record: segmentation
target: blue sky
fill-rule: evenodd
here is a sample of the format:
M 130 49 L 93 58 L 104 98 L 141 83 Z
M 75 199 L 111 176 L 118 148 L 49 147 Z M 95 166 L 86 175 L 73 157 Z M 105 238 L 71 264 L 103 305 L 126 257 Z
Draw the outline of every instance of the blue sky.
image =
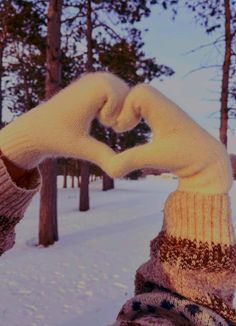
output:
M 171 14 L 164 11 L 160 14 L 155 9 L 151 16 L 143 22 L 143 27 L 149 28 L 149 32 L 145 33 L 145 51 L 148 56 L 155 57 L 158 63 L 166 64 L 175 70 L 175 75 L 161 82 L 157 80 L 152 81 L 152 84 L 183 108 L 193 118 L 213 135 L 218 138 L 219 120 L 219 113 L 220 83 L 221 75 L 214 69 L 205 69 L 190 74 L 186 76 L 189 72 L 203 65 L 209 65 L 219 63 L 221 59 L 217 51 L 210 47 L 190 54 L 185 54 L 191 50 L 215 40 L 216 35 L 208 36 L 200 26 L 195 22 L 191 13 L 183 10 L 180 11 L 175 21 L 171 21 Z M 228 146 L 229 152 L 236 153 L 236 134 L 229 130 L 228 134 L 229 142 Z M 231 120 L 230 125 L 231 129 L 236 129 L 236 120 Z

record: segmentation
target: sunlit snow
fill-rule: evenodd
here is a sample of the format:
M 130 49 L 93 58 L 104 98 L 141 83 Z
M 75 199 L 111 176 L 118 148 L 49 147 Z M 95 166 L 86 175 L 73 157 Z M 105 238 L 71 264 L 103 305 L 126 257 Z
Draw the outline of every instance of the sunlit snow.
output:
M 79 189 L 59 189 L 58 193 L 59 227 L 60 241 L 53 246 L 46 248 L 34 246 L 37 240 L 39 195 L 37 195 L 28 209 L 25 218 L 17 227 L 17 240 L 14 248 L 1 257 L 0 272 L 1 277 L 0 288 L 0 326 L 105 326 L 112 323 L 123 303 L 133 295 L 133 283 L 135 271 L 139 265 L 149 258 L 149 241 L 159 232 L 162 222 L 163 204 L 169 192 L 176 188 L 176 180 L 166 177 L 149 177 L 139 181 L 128 181 L 122 180 L 116 181 L 116 189 L 108 192 L 101 192 L 101 180 L 91 183 L 91 211 L 81 213 L 77 211 L 79 198 Z M 233 212 L 236 220 L 236 182 L 231 193 L 232 194 Z

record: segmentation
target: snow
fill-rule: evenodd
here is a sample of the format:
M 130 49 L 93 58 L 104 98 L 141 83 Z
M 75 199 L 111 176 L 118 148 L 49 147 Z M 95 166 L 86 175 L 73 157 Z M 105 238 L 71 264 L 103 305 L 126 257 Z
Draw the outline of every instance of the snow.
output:
M 102 326 L 111 324 L 125 301 L 133 295 L 133 284 L 135 272 L 139 265 L 149 258 L 149 241 L 156 236 L 161 227 L 163 204 L 169 193 L 175 189 L 177 181 L 167 174 L 163 177 L 150 177 L 137 181 L 117 180 L 115 189 L 107 192 L 101 192 L 101 180 L 92 183 L 90 187 L 91 209 L 87 212 L 78 212 L 79 193 L 78 189 L 59 189 L 58 194 L 59 230 L 60 240 L 54 245 L 47 248 L 36 246 L 37 240 L 39 195 L 35 196 L 27 211 L 24 219 L 17 227 L 16 246 L 1 257 L 0 272 L 1 276 L 0 289 L 0 326 Z M 231 191 L 234 221 L 236 223 L 236 181 Z

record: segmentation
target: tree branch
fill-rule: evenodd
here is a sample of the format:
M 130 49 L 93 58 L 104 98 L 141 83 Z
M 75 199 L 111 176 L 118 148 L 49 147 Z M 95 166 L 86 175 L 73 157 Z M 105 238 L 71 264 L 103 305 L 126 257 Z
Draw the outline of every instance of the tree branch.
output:
M 112 36 L 114 37 L 114 36 L 121 40 L 122 38 L 113 28 L 102 22 L 98 22 L 100 23 L 96 25 L 95 24 L 94 29 L 101 27 L 104 27 L 107 32 Z
M 224 35 L 223 35 L 219 37 L 213 42 L 201 45 L 195 48 L 184 53 L 183 54 L 183 55 L 187 55 L 195 52 L 204 48 L 211 46 L 216 45 L 216 44 L 221 42 L 224 41 Z
M 207 66 L 202 66 L 189 71 L 189 72 L 184 75 L 183 78 L 184 78 L 197 71 L 199 71 L 205 69 L 218 68 L 222 66 L 220 65 L 209 65 Z
M 82 18 L 85 17 L 85 14 L 78 14 L 80 13 L 77 14 L 72 17 L 65 18 L 65 19 L 60 22 L 62 23 L 71 22 L 76 19 L 78 18 Z

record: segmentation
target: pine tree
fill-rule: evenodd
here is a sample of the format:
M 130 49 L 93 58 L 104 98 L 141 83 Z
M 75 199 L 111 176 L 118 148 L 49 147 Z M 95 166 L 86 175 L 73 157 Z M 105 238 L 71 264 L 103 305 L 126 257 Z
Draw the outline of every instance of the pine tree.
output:
M 162 78 L 165 76 L 170 76 L 174 73 L 172 69 L 164 65 L 157 64 L 153 58 L 146 58 L 145 54 L 142 49 L 143 45 L 140 31 L 134 28 L 130 32 L 130 39 L 123 39 L 113 45 L 107 45 L 101 46 L 101 48 L 99 60 L 102 67 L 106 67 L 111 71 L 112 71 L 128 82 L 131 87 L 139 83 L 144 82 L 148 82 L 155 78 Z M 123 150 L 134 147 L 136 145 L 146 143 L 149 139 L 150 129 L 143 119 L 133 130 L 119 135 L 115 134 L 112 129 L 106 129 L 105 140 L 101 131 L 98 132 L 99 124 L 94 128 L 96 131 L 98 139 L 102 140 L 117 152 L 123 151 Z M 128 175 L 131 177 L 140 175 L 139 173 L 135 172 Z
M 131 25 L 150 15 L 151 7 L 157 1 L 145 1 L 141 0 L 137 1 L 96 1 L 91 0 L 83 1 L 75 1 L 71 0 L 65 2 L 64 20 L 65 24 L 65 37 L 69 37 L 70 41 L 68 46 L 71 56 L 75 58 L 79 51 L 80 69 L 84 67 L 84 71 L 109 70 L 125 78 L 131 85 L 140 81 L 149 80 L 153 77 L 172 74 L 172 71 L 166 67 L 157 65 L 154 59 L 146 59 L 144 53 L 140 50 L 143 46 L 141 32 Z M 82 178 L 80 194 L 80 205 L 84 211 L 89 208 L 88 184 L 89 180 L 88 165 L 83 162 L 81 172 Z M 105 142 L 113 148 L 117 145 L 111 143 L 111 139 L 114 139 L 112 131 L 106 129 L 99 125 L 99 131 L 95 129 L 97 124 L 93 124 L 92 133 L 95 137 Z M 127 59 L 129 54 L 127 49 L 130 48 L 139 53 L 134 61 L 125 62 L 123 67 L 119 60 L 115 60 L 115 54 L 116 48 L 120 50 Z M 113 183 L 105 173 L 103 188 L 106 189 L 112 187 Z M 86 43 L 86 48 L 84 52 L 76 46 L 78 41 Z M 129 72 L 132 65 L 135 74 L 131 71 L 130 76 L 124 71 L 128 68 Z M 141 77 L 143 68 L 145 70 L 145 78 Z M 113 57 L 109 57 L 109 51 L 113 51 Z M 142 62 L 138 67 L 138 60 L 142 58 Z M 148 73 L 150 78 L 146 78 Z M 134 45 L 137 41 L 137 46 Z M 87 180 L 84 179 L 87 175 Z M 85 173 L 82 172 L 86 169 Z
M 40 73 L 38 70 L 37 62 L 42 55 L 43 51 L 43 37 L 40 33 L 38 26 L 42 26 L 43 22 L 42 16 L 37 7 L 28 1 L 20 0 L 5 0 L 0 3 L 0 92 L 0 124 L 2 121 L 2 111 L 3 105 L 17 115 L 30 109 L 38 103 L 38 97 L 42 100 L 43 96 L 41 91 L 41 98 L 38 94 L 38 88 L 43 89 L 39 87 L 43 75 L 42 66 L 43 58 L 41 61 Z

